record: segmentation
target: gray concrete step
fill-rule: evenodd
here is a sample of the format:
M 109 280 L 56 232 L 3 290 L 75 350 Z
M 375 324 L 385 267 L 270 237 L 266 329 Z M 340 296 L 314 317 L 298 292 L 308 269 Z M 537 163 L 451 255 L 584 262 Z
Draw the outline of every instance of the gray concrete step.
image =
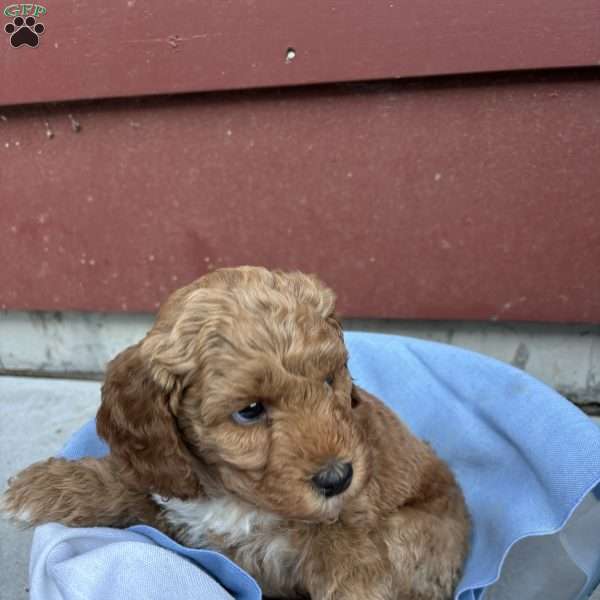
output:
M 521 368 L 579 404 L 588 404 L 590 409 L 600 412 L 600 325 L 574 325 L 511 323 L 449 322 L 352 319 L 343 322 L 346 329 L 392 333 L 448 343 L 488 355 Z M 148 314 L 130 314 L 22 312 L 0 311 L 0 373 L 37 374 L 100 377 L 108 361 L 124 348 L 140 340 L 152 325 L 153 316 Z

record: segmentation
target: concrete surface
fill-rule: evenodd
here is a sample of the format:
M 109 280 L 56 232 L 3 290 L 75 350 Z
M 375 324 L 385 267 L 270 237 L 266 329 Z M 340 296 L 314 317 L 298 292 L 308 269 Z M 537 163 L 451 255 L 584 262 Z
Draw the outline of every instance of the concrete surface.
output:
M 18 312 L 0 311 L 0 370 L 9 371 L 26 371 L 51 374 L 64 373 L 71 375 L 75 373 L 96 374 L 103 372 L 107 361 L 123 349 L 141 339 L 152 325 L 153 316 L 144 314 L 120 314 L 41 312 Z
M 100 397 L 100 383 L 94 382 L 0 377 L 0 490 L 4 491 L 7 479 L 17 471 L 38 460 L 46 458 L 57 452 L 74 431 L 95 415 Z M 18 529 L 7 521 L 0 518 L 0 600 L 27 600 L 28 560 L 32 532 L 27 530 Z
M 600 325 L 570 325 L 510 323 L 454 322 L 447 321 L 433 322 L 350 319 L 344 322 L 346 329 L 393 333 L 449 343 L 483 353 L 519 367 L 566 395 L 577 403 L 600 404 Z M 94 377 L 99 378 L 109 360 L 122 349 L 138 341 L 152 325 L 153 316 L 146 314 L 129 314 L 16 312 L 0 311 L 0 373 L 39 374 Z

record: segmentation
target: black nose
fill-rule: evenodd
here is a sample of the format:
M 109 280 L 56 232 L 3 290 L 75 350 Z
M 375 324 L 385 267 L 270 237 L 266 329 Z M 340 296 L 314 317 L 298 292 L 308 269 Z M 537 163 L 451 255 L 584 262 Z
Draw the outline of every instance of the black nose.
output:
M 348 488 L 351 482 L 353 475 L 352 463 L 335 462 L 330 464 L 315 475 L 312 480 L 320 493 L 327 497 L 331 497 L 340 494 Z

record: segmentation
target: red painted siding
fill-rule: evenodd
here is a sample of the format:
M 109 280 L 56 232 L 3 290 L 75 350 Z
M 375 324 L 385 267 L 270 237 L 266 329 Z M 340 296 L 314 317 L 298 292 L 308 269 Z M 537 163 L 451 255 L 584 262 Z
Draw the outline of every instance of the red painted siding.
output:
M 248 263 L 316 271 L 339 291 L 341 309 L 346 315 L 415 318 L 515 319 L 549 321 L 600 321 L 600 72 L 591 71 L 549 75 L 457 78 L 267 92 L 251 92 L 7 109 L 0 125 L 0 257 L 0 306 L 18 309 L 151 310 L 168 291 L 214 267 Z
M 505 0 L 498 2 L 475 0 L 373 0 L 364 3 L 344 0 L 222 0 L 210 2 L 191 0 L 126 0 L 107 2 L 85 2 L 81 0 L 54 0 L 46 3 L 47 14 L 37 19 L 47 27 L 38 48 L 11 48 L 3 31 L 7 16 L 1 26 L 4 43 L 0 43 L 0 105 L 63 100 L 249 88 L 432 75 L 598 65 L 600 61 L 600 3 L 596 0 Z M 286 62 L 287 48 L 295 49 L 295 59 Z

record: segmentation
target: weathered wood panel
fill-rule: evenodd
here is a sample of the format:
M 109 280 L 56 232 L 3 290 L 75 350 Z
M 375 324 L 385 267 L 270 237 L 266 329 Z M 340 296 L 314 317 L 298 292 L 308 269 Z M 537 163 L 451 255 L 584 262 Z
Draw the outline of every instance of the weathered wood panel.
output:
M 506 0 L 497 3 L 478 0 L 376 0 L 361 3 L 342 0 L 222 0 L 201 3 L 196 0 L 121 0 L 109 2 L 90 2 L 79 0 L 54 0 L 45 4 L 47 13 L 37 18 L 46 27 L 37 48 L 12 48 L 3 27 L 13 19 L 6 15 L 0 29 L 6 43 L 0 43 L 0 105 L 63 100 L 295 85 L 312 83 L 367 80 L 415 76 L 598 65 L 600 61 L 600 3 L 596 0 Z M 289 47 L 294 49 L 294 58 L 287 61 Z
M 250 92 L 0 110 L 7 120 L 0 122 L 0 307 L 21 309 L 150 310 L 172 289 L 216 266 L 259 264 L 318 272 L 339 291 L 341 308 L 346 315 L 438 319 L 446 318 L 600 322 L 600 75 L 593 71 L 541 76 L 468 78 L 290 90 L 279 92 Z

